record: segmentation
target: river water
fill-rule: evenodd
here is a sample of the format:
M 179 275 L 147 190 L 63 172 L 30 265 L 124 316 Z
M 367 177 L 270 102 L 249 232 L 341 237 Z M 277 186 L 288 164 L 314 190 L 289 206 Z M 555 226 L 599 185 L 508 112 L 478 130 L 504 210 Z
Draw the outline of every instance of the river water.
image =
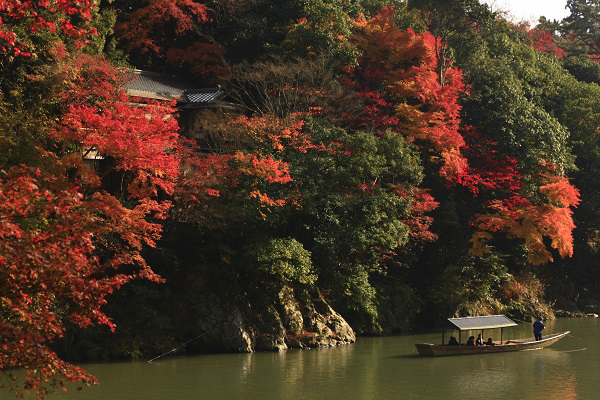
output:
M 416 351 L 414 342 L 438 343 L 441 339 L 441 333 L 430 333 L 374 338 L 360 338 L 356 344 L 332 348 L 308 350 L 295 350 L 279 353 L 228 354 L 175 357 L 164 357 L 152 362 L 137 362 L 90 364 L 83 365 L 84 369 L 97 376 L 102 384 L 49 398 L 109 400 L 196 399 L 287 400 L 342 399 L 346 400 L 425 399 L 529 399 L 560 400 L 600 398 L 600 319 L 560 319 L 546 322 L 546 332 L 570 330 L 572 337 L 567 337 L 546 349 L 511 353 L 460 356 L 436 358 L 421 358 Z M 504 339 L 532 337 L 530 326 L 521 323 L 519 327 L 504 329 Z M 499 330 L 485 331 L 485 336 L 499 339 Z M 0 392 L 0 399 L 11 399 L 10 395 Z

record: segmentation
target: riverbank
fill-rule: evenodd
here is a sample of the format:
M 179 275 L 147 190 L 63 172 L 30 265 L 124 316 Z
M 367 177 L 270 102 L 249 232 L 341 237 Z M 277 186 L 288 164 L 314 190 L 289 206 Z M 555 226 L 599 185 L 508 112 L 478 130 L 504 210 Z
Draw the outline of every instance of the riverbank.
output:
M 559 310 L 555 310 L 554 313 L 556 317 L 561 318 L 598 318 L 599 314 L 598 313 L 588 312 L 577 311 Z

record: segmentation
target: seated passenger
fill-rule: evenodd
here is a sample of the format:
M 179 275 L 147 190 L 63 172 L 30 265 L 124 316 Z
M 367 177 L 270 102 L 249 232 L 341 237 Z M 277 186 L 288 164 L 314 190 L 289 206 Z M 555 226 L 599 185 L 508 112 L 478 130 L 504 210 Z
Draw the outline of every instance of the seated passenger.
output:
M 475 338 L 474 336 L 470 336 L 466 344 L 468 346 L 475 346 Z
M 495 346 L 495 345 L 492 340 L 492 338 L 488 338 L 487 342 L 485 342 L 485 345 L 490 346 Z
M 479 333 L 475 342 L 475 345 L 478 346 L 483 346 L 484 344 L 482 337 L 481 333 L 480 335 Z
M 448 344 L 448 345 L 452 345 L 455 346 L 459 345 L 458 341 L 457 340 L 454 336 L 451 336 L 449 341 Z

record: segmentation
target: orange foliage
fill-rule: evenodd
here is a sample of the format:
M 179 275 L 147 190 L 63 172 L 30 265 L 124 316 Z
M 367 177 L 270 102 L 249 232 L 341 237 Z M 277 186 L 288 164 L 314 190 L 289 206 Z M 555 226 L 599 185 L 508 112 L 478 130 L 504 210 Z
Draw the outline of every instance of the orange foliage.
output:
M 254 142 L 260 145 L 267 146 L 271 149 L 277 151 L 282 151 L 286 148 L 294 148 L 303 152 L 314 146 L 302 131 L 304 121 L 299 118 L 299 115 L 295 114 L 287 118 L 280 118 L 274 115 L 266 114 L 249 118 L 245 116 L 239 116 L 228 123 L 228 130 L 235 132 L 237 136 L 248 142 Z
M 254 176 L 266 180 L 267 182 L 284 184 L 293 181 L 288 170 L 289 163 L 276 160 L 269 156 L 264 157 L 256 154 L 247 154 L 239 151 L 231 158 L 239 165 L 237 169 L 240 173 Z
M 545 194 L 551 203 L 559 203 L 564 207 L 577 206 L 580 202 L 579 191 L 569 183 L 568 178 L 560 176 L 554 176 L 548 178 L 549 183 L 540 187 L 540 193 Z
M 570 207 L 576 207 L 580 202 L 578 190 L 570 185 L 567 178 L 559 176 L 550 176 L 545 178 L 548 183 L 539 188 L 539 194 L 545 195 L 548 201 L 542 200 L 537 204 L 533 204 L 527 199 L 520 197 L 512 197 L 508 199 L 489 202 L 490 214 L 479 215 L 476 220 L 476 226 L 478 230 L 471 238 L 472 245 L 471 254 L 482 255 L 489 250 L 485 242 L 493 237 L 487 232 L 505 232 L 511 237 L 524 239 L 528 255 L 528 262 L 535 265 L 553 261 L 553 257 L 547 249 L 543 242 L 545 237 L 550 239 L 552 248 L 556 249 L 561 257 L 570 257 L 573 253 L 573 242 L 572 231 L 575 227 Z

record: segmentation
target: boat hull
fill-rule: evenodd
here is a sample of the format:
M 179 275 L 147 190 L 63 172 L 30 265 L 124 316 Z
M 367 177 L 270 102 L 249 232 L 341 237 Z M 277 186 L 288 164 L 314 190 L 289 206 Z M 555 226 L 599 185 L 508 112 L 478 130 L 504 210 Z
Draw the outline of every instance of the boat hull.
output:
M 536 342 L 534 338 L 514 340 L 509 340 L 501 344 L 497 344 L 493 346 L 469 346 L 461 345 L 457 346 L 420 343 L 415 344 L 420 355 L 428 357 L 445 356 L 459 355 L 480 354 L 530 350 L 540 349 L 551 345 L 564 337 L 570 333 L 569 331 L 549 335 L 544 339 Z

